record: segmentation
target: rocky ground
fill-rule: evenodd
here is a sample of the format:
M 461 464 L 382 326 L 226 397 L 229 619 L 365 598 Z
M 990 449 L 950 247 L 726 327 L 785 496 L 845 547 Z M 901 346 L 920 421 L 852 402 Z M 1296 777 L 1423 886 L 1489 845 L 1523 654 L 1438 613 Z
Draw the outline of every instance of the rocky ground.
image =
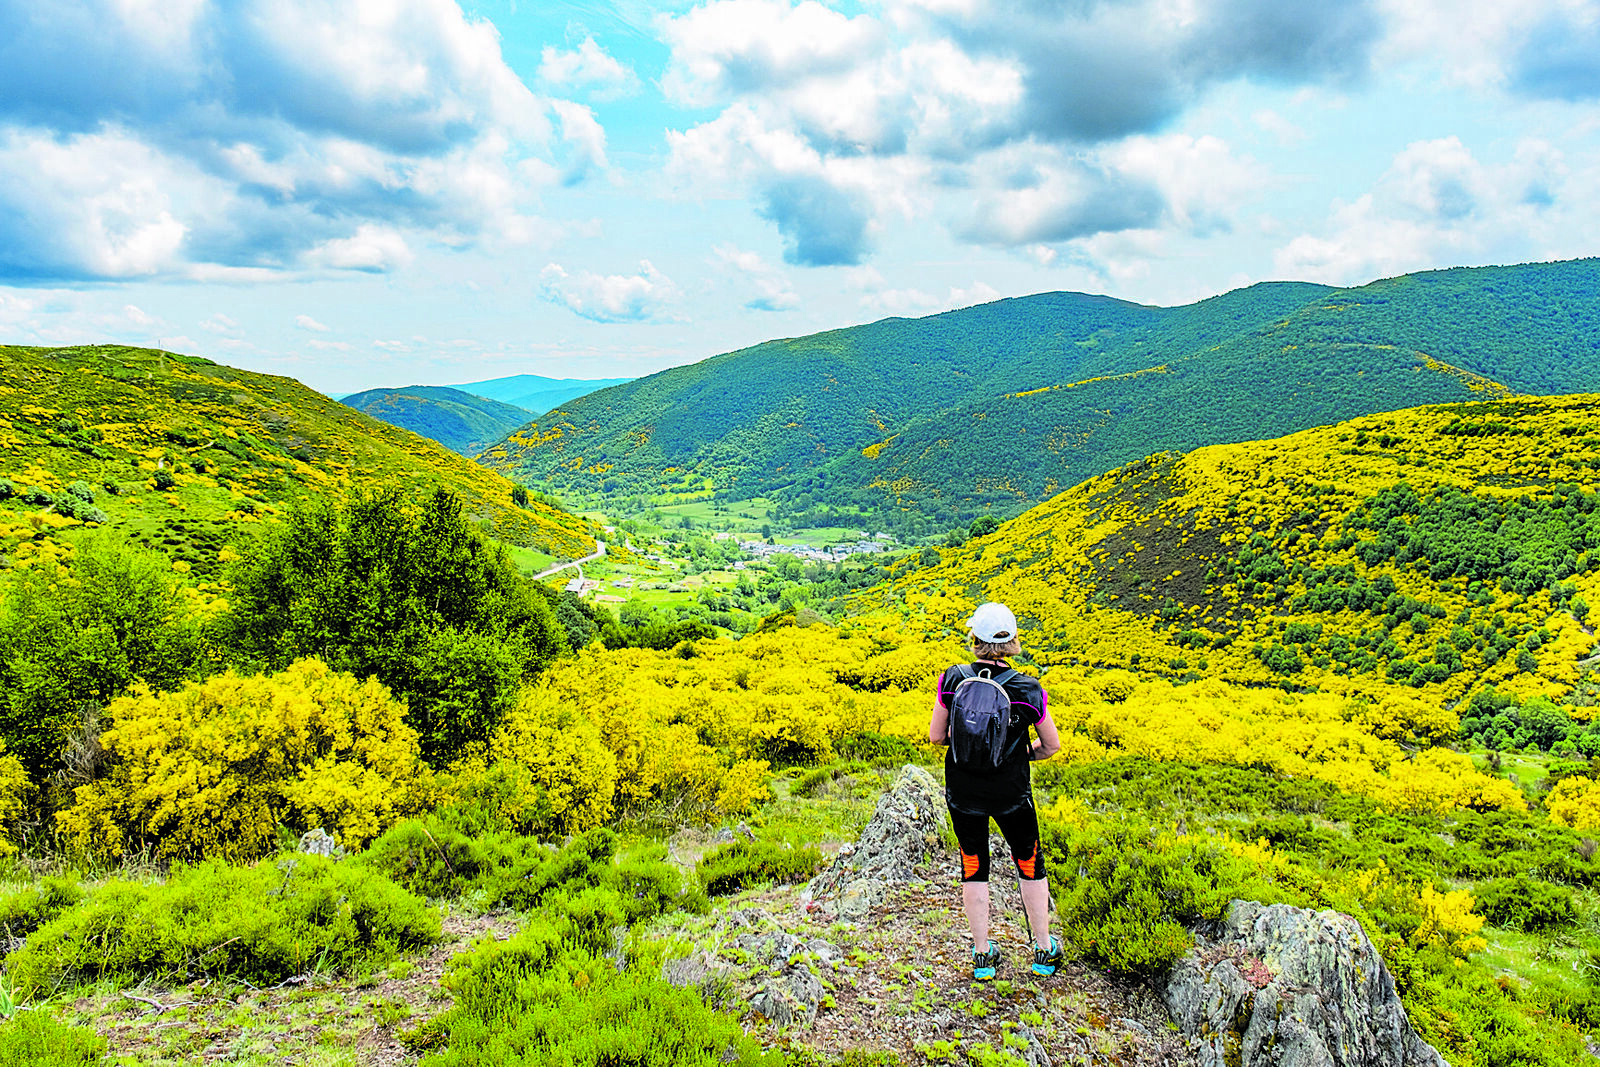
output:
M 699 986 L 726 1009 L 742 1013 L 746 1030 L 771 1045 L 803 1046 L 834 1057 L 853 1050 L 894 1052 L 907 1064 L 1112 1064 L 1128 1067 L 1198 1063 L 1194 1050 L 1173 1028 L 1166 1008 L 1148 988 L 1118 984 L 1097 972 L 1071 964 L 1045 979 L 1031 973 L 1031 948 L 1014 880 L 993 884 L 993 936 L 1006 958 L 994 982 L 975 982 L 970 973 L 970 950 L 956 886 L 948 871 L 922 870 L 922 876 L 890 889 L 872 914 L 859 921 L 839 920 L 807 898 L 802 886 L 770 889 L 730 903 L 707 922 L 659 932 L 694 943 L 691 954 L 665 968 L 670 979 Z

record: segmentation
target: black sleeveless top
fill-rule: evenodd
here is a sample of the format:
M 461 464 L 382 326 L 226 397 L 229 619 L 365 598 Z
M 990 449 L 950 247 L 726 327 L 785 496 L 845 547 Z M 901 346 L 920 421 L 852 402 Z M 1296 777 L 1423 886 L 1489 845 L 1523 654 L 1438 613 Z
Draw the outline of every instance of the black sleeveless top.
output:
M 1047 708 L 1047 696 L 1041 684 L 1032 677 L 1018 673 L 1002 684 L 1011 699 L 1011 718 L 1007 729 L 1008 746 L 999 766 L 991 769 L 957 765 L 952 749 L 947 749 L 945 764 L 947 803 L 952 809 L 962 813 L 989 816 L 1005 814 L 1032 802 L 1031 790 L 1029 729 L 1043 719 Z M 963 678 L 958 666 L 952 666 L 944 671 L 939 680 L 938 695 L 941 704 L 947 709 L 951 707 L 954 690 Z M 996 677 L 1011 668 L 990 663 L 972 663 L 972 669 Z

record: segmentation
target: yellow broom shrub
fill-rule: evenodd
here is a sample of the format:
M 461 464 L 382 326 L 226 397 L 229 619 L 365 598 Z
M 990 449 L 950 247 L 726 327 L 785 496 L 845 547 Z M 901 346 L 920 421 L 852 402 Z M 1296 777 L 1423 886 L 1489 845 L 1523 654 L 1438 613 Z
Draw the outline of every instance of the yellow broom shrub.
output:
M 404 721 L 405 707 L 380 683 L 333 671 L 316 659 L 304 659 L 275 674 L 248 678 L 228 672 L 165 694 L 141 687 L 107 707 L 111 726 L 100 735 L 112 768 L 107 776 L 76 789 L 74 806 L 56 815 L 61 830 L 87 852 L 107 859 L 146 846 L 159 856 L 188 860 L 219 856 L 235 862 L 265 855 L 275 848 L 280 826 L 295 832 L 321 826 L 348 847 L 357 847 L 425 804 L 431 787 L 414 732 Z
M 519 813 L 515 824 L 521 832 L 543 836 L 580 832 L 602 824 L 611 817 L 617 781 L 617 759 L 603 741 L 599 729 L 572 701 L 555 699 L 547 687 L 526 689 L 491 740 L 489 752 L 492 762 L 514 768 L 514 806 Z

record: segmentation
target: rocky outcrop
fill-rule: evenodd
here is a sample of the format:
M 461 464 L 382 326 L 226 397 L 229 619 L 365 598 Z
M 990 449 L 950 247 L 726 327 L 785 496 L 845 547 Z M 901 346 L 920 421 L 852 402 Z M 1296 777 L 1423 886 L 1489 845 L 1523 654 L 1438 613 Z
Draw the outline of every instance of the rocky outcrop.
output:
M 1197 935 L 1196 947 L 1172 969 L 1163 999 L 1183 1033 L 1200 1039 L 1200 1067 L 1448 1067 L 1438 1052 L 1414 1032 L 1397 995 L 1392 977 L 1356 919 L 1333 911 L 1312 912 L 1286 905 L 1235 901 L 1214 936 Z
M 719 921 L 714 931 L 721 945 L 717 953 L 701 951 L 666 963 L 662 975 L 673 985 L 699 988 L 703 994 L 715 994 L 718 984 L 726 984 L 733 1000 L 781 1027 L 797 1022 L 810 1025 L 828 998 L 834 975 L 852 971 L 839 947 L 819 937 L 803 938 L 784 929 L 773 917 L 757 909 L 742 909 L 730 912 Z
M 893 786 L 881 796 L 872 817 L 855 845 L 846 847 L 807 885 L 806 899 L 834 904 L 839 918 L 854 921 L 864 919 L 883 899 L 889 884 L 907 882 L 916 878 L 916 869 L 938 845 L 945 816 L 943 794 L 936 779 L 925 769 L 909 764 L 902 769 Z

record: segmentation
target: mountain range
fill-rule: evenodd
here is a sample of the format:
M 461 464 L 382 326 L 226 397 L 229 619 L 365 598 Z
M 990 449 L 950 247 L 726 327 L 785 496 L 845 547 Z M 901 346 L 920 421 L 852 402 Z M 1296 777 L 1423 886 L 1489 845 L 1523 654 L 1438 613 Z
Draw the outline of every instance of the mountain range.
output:
M 341 402 L 380 420 L 432 439 L 465 456 L 473 456 L 502 439 L 535 416 L 535 412 L 449 387 L 435 386 L 409 386 L 401 389 L 372 389 L 344 397 Z
M 926 534 L 986 512 L 1010 517 L 1076 483 L 1150 453 L 1262 438 L 1419 403 L 1600 389 L 1600 259 L 1431 271 L 1345 288 L 1294 282 L 1262 283 L 1193 304 L 1165 309 L 1079 293 L 1040 293 L 918 319 L 893 319 L 733 351 L 564 402 L 486 451 L 480 460 L 518 480 L 573 496 L 603 499 L 618 510 L 674 497 L 775 498 L 774 514 L 802 525 L 842 522 Z

